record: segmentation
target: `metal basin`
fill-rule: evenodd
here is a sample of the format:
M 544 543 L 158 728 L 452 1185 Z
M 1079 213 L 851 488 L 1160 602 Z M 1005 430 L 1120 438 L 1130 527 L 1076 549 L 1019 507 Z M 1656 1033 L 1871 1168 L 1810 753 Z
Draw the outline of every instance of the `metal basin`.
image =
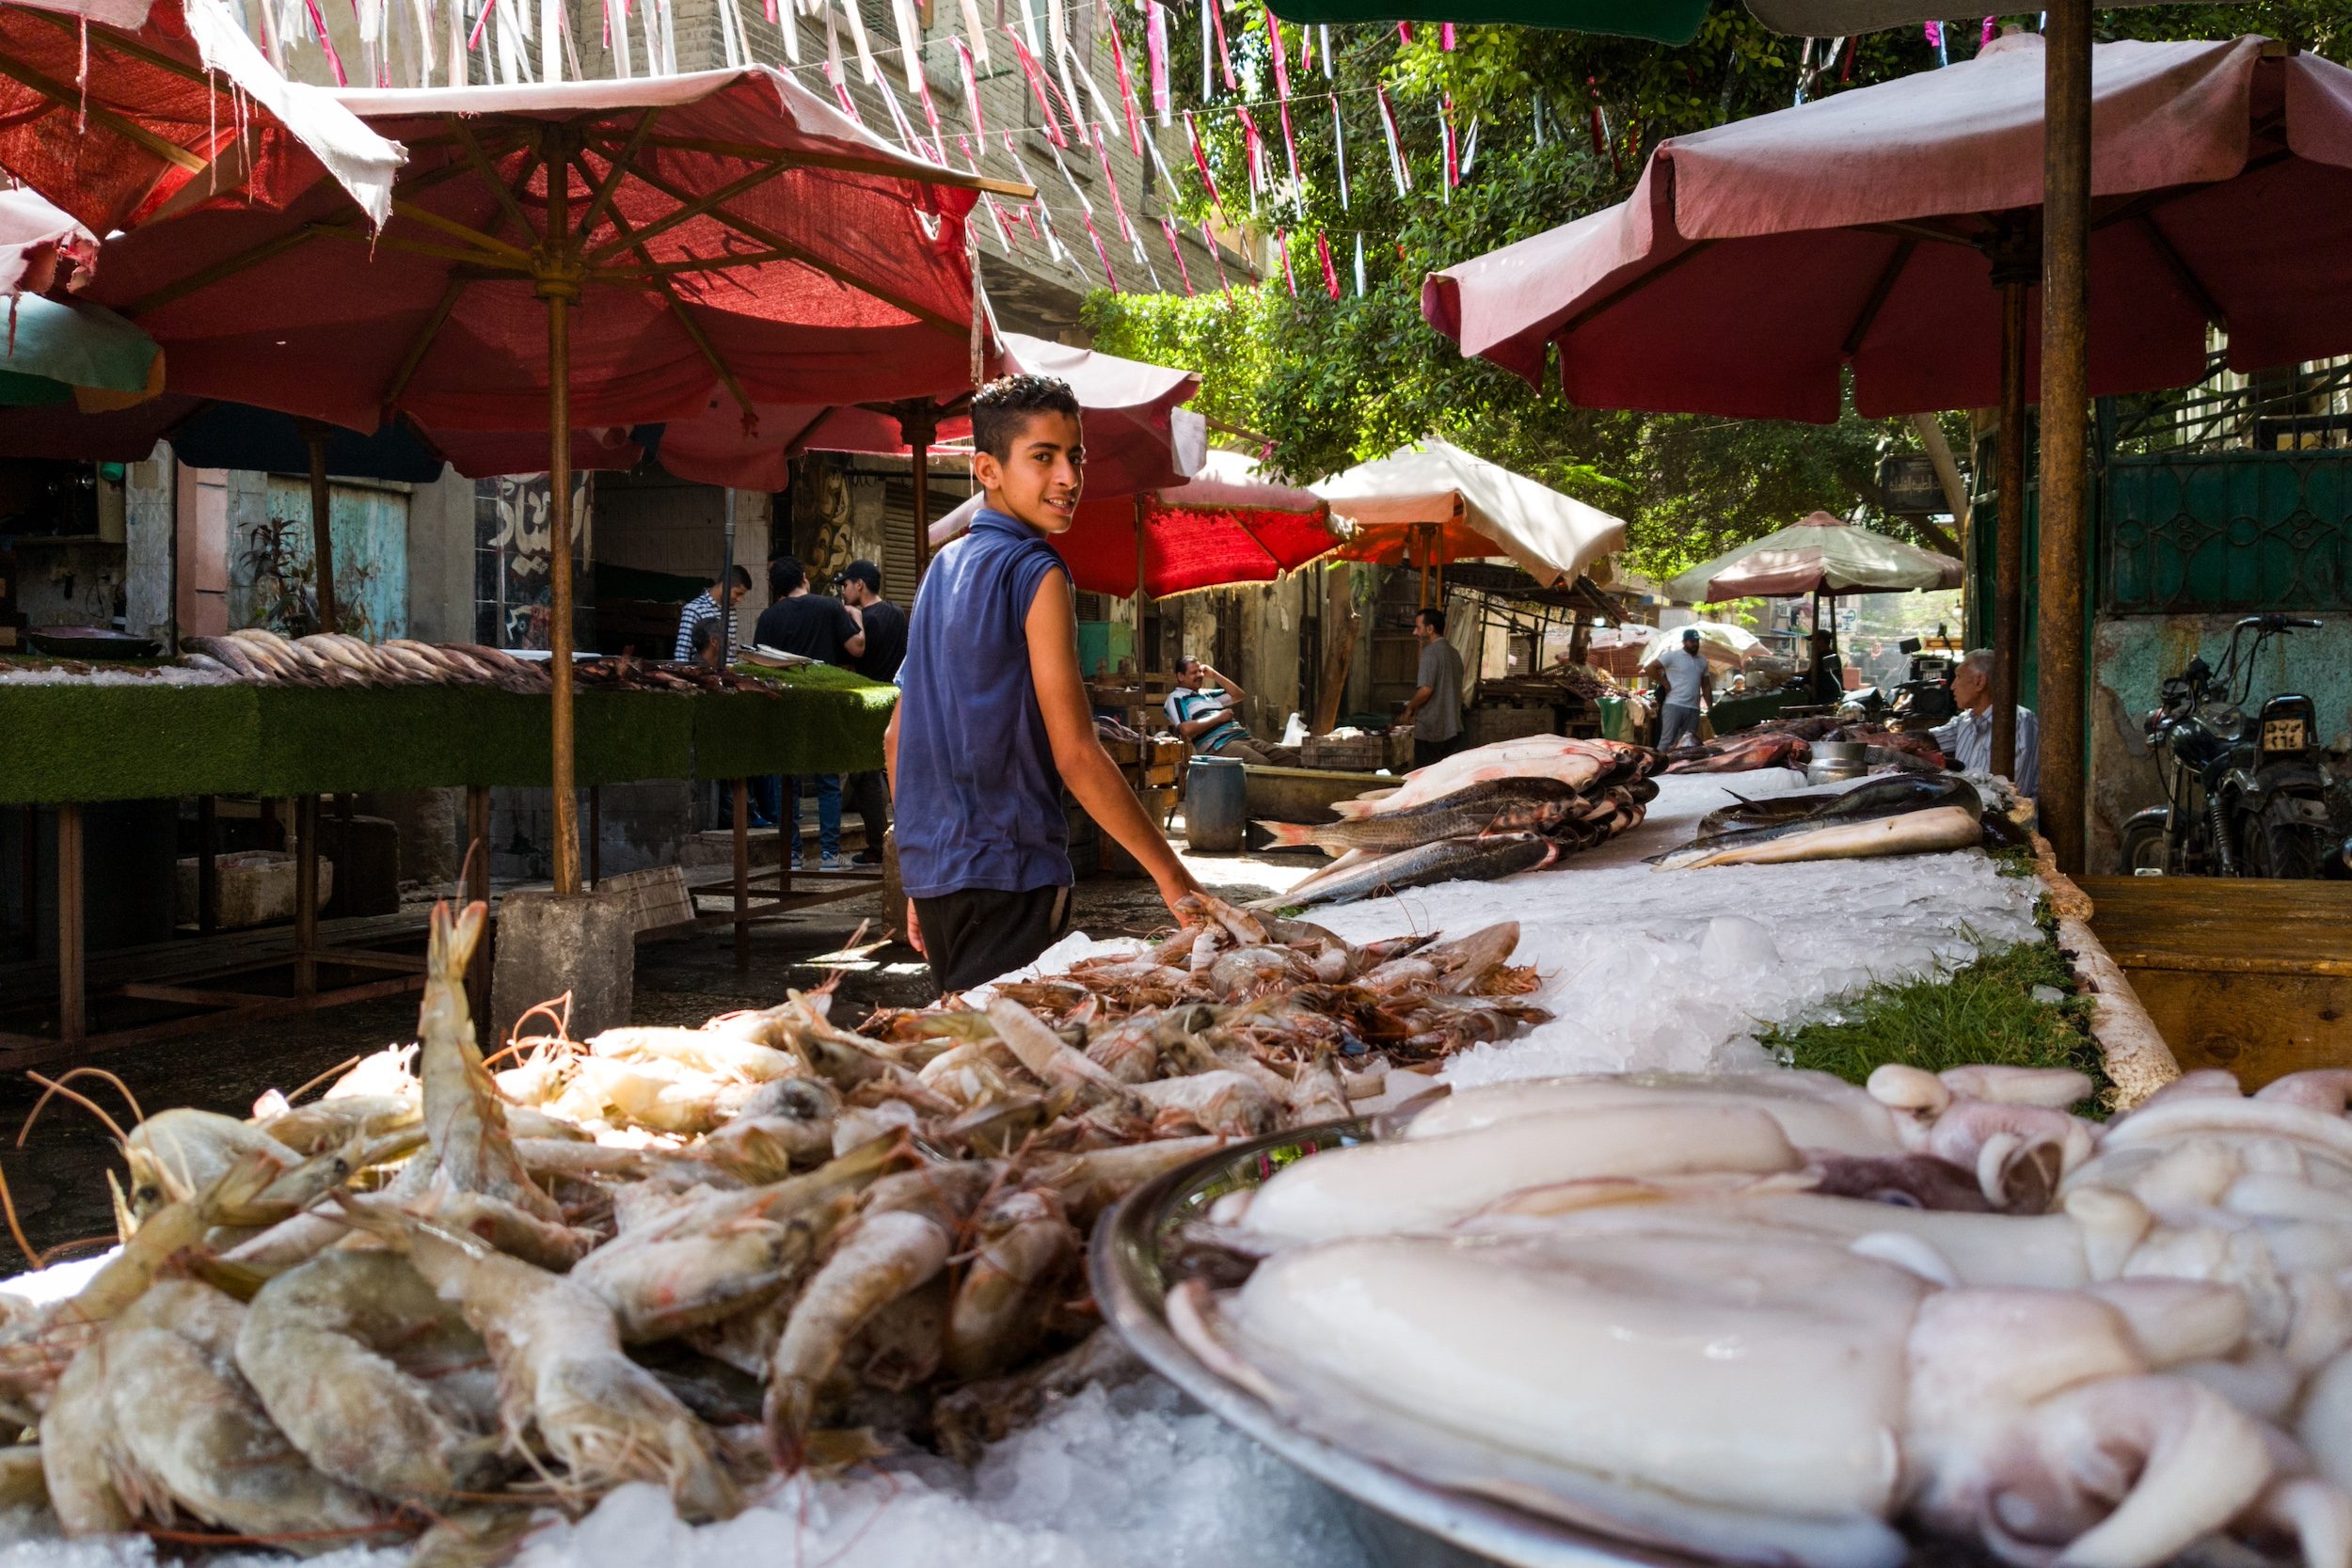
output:
M 1367 1553 L 1384 1568 L 1474 1568 L 1481 1564 L 1507 1564 L 1514 1568 L 1692 1568 L 1699 1560 L 1634 1546 L 1551 1523 L 1493 1502 L 1431 1486 L 1293 1428 L 1259 1401 L 1210 1371 L 1169 1331 L 1165 1317 L 1165 1250 L 1178 1226 L 1202 1215 L 1226 1192 L 1257 1185 L 1296 1158 L 1369 1140 L 1368 1123 L 1355 1120 L 1276 1134 L 1231 1147 L 1161 1177 L 1130 1195 L 1095 1230 L 1089 1259 L 1093 1293 L 1106 1319 L 1145 1362 L 1193 1399 L 1274 1453 L 1331 1489 L 1352 1509 L 1351 1522 Z

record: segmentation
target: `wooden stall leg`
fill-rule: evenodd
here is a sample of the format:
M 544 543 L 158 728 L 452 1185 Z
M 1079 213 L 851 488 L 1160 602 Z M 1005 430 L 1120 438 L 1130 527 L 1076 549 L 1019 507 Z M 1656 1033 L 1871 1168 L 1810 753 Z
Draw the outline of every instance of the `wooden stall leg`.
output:
M 592 785 L 587 788 L 587 882 L 591 891 L 595 891 L 600 882 L 600 842 L 601 831 L 600 786 Z
M 295 994 L 309 996 L 316 990 L 316 966 L 313 957 L 318 945 L 318 871 L 317 840 L 320 819 L 320 798 L 311 794 L 296 798 L 294 808 L 296 844 L 295 974 Z
M 468 786 L 466 806 L 465 901 L 487 903 L 490 888 L 490 792 L 485 786 Z M 478 942 L 467 977 L 469 1003 L 479 1037 L 488 1037 L 492 940 Z
M 24 957 L 29 961 L 37 957 L 38 930 L 37 908 L 39 895 L 38 861 L 38 839 L 39 809 L 28 804 L 20 808 L 20 895 L 24 923 L 22 942 Z
M 57 808 L 57 958 L 59 980 L 59 1039 L 66 1044 L 79 1042 L 87 1032 L 85 976 L 85 930 L 83 827 L 80 805 L 67 802 Z
M 215 796 L 199 796 L 197 804 L 198 838 L 198 925 L 199 935 L 207 937 L 215 934 L 217 923 L 218 882 L 217 876 L 217 816 Z
M 749 962 L 748 929 L 749 923 L 748 892 L 749 853 L 748 835 L 748 779 L 739 778 L 732 781 L 733 912 L 734 947 L 739 967 L 747 967 Z

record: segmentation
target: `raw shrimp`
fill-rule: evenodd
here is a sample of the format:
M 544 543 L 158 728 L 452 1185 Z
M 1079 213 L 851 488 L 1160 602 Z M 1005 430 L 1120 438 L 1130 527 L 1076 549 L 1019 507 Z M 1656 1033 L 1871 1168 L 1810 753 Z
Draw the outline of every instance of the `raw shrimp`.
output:
M 481 1339 L 397 1252 L 330 1251 L 272 1280 L 256 1295 L 236 1336 L 236 1363 L 276 1424 L 314 1466 L 329 1477 L 386 1497 L 430 1500 L 485 1481 L 495 1460 L 496 1389 L 485 1375 L 466 1375 L 472 1367 L 487 1370 L 487 1354 Z
M 561 1211 L 532 1180 L 516 1156 L 507 1130 L 503 1104 L 477 1050 L 465 974 L 487 918 L 487 906 L 477 901 L 453 919 L 446 903 L 436 904 L 431 919 L 426 986 L 420 1021 L 422 1116 L 445 1181 L 456 1190 L 492 1196 L 544 1221 L 561 1222 Z
M 947 1325 L 946 1352 L 949 1370 L 961 1380 L 990 1376 L 1003 1371 L 1032 1348 L 1041 1332 L 1048 1294 L 1059 1286 L 1080 1253 L 1080 1239 L 1050 1192 L 1022 1189 L 996 1199 L 982 1212 L 975 1253 L 955 1293 Z
M 576 1282 L 496 1252 L 474 1239 L 364 1199 L 343 1200 L 355 1221 L 407 1253 L 419 1272 L 482 1338 L 500 1374 L 510 1440 L 533 1423 L 547 1449 L 564 1468 L 568 1486 L 592 1495 L 635 1480 L 666 1485 L 682 1513 L 697 1518 L 730 1517 L 740 1506 L 739 1497 L 700 1424 L 679 1401 L 623 1353 L 612 1310 L 593 1292 Z

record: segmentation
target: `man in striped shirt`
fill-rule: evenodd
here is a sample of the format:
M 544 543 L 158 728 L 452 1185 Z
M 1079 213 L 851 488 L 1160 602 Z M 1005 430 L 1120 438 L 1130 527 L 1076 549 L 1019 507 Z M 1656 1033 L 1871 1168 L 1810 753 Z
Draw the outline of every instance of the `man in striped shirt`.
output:
M 683 663 L 693 659 L 696 627 L 719 620 L 723 610 L 717 600 L 720 586 L 715 583 L 685 606 L 681 615 L 672 659 Z M 735 608 L 753 584 L 747 568 L 738 563 L 730 569 L 724 615 L 725 647 L 718 662 L 723 666 L 731 660 L 739 646 Z

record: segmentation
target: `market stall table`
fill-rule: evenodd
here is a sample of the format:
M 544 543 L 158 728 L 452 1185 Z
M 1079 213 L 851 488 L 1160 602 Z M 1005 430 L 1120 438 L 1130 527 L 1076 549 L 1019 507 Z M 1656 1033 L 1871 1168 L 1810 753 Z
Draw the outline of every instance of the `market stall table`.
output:
M 294 964 L 294 995 L 274 995 L 209 983 L 120 983 L 114 996 L 206 1009 L 198 1015 L 94 1034 L 89 1029 L 83 940 L 82 806 L 97 802 L 246 795 L 295 800 L 300 844 L 315 845 L 318 797 L 357 791 L 465 786 L 468 843 L 487 842 L 491 787 L 548 787 L 550 772 L 545 698 L 483 688 L 290 689 L 236 683 L 181 684 L 118 673 L 106 681 L 39 679 L 0 678 L 0 733 L 44 737 L 40 744 L 0 750 L 0 804 L 58 811 L 57 1027 L 54 1035 L 0 1031 L 0 1066 L 27 1064 L 131 1044 L 202 1027 L 412 990 L 421 983 L 422 962 L 412 954 L 321 942 L 311 854 L 299 855 L 294 941 L 233 967 L 234 975 Z M 792 888 L 787 861 L 771 886 L 755 886 L 749 873 L 741 803 L 747 776 L 875 768 L 896 688 L 828 668 L 757 672 L 777 692 L 580 691 L 579 776 L 596 813 L 597 785 L 655 777 L 735 780 L 738 846 L 732 879 L 718 891 L 732 906 L 710 919 L 734 926 L 740 954 L 748 925 L 809 904 L 871 891 L 871 879 L 840 879 L 821 892 Z M 320 971 L 360 969 L 374 977 L 318 990 Z M 469 860 L 470 895 L 487 896 L 489 867 L 485 854 Z

